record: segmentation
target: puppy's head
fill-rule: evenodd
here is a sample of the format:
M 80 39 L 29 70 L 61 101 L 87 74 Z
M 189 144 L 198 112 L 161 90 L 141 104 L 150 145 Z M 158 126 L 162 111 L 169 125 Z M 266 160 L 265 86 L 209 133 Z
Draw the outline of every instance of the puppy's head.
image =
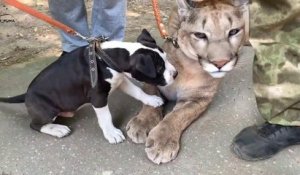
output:
M 144 46 L 140 49 L 136 50 L 136 52 L 131 55 L 134 66 L 133 64 L 131 72 L 132 77 L 140 81 L 155 85 L 163 86 L 171 84 L 177 76 L 177 72 L 174 67 L 167 61 L 166 54 L 156 43 L 148 31 L 144 29 L 140 35 L 137 40 L 140 43 Z

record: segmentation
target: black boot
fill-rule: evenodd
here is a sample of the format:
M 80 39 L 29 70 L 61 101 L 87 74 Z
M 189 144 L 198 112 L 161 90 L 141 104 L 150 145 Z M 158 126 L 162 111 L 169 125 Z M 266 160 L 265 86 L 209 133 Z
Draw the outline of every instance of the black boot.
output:
M 244 129 L 235 137 L 231 146 L 232 152 L 236 154 L 240 158 L 244 160 L 253 161 L 266 159 L 271 157 L 283 149 L 289 146 L 293 145 L 300 144 L 300 127 L 296 126 L 287 126 L 277 125 L 266 123 L 261 126 L 254 126 L 248 127 Z

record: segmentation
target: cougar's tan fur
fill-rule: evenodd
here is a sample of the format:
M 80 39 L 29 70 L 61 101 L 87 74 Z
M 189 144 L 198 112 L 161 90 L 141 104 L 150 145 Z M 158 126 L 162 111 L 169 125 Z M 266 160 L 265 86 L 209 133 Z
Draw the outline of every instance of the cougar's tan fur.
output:
M 152 94 L 162 94 L 169 100 L 176 100 L 176 104 L 172 111 L 163 117 L 162 108 L 155 108 L 144 105 L 139 114 L 131 119 L 126 127 L 128 136 L 136 143 L 146 143 L 146 152 L 149 159 L 158 164 L 168 162 L 172 160 L 176 157 L 180 147 L 180 138 L 184 130 L 205 111 L 212 100 L 218 88 L 221 78 L 214 78 L 215 72 L 210 70 L 210 67 L 213 71 L 217 65 L 225 70 L 224 74 L 233 68 L 238 57 L 239 50 L 246 40 L 246 33 L 244 16 L 242 8 L 246 2 L 241 2 L 242 0 L 232 2 L 224 1 L 204 1 L 200 3 L 193 3 L 194 8 L 189 7 L 184 0 L 177 1 L 179 7 L 173 11 L 170 17 L 168 29 L 170 33 L 173 37 L 178 39 L 179 48 L 174 47 L 171 42 L 165 42 L 163 48 L 166 52 L 170 61 L 175 67 L 179 73 L 173 84 L 167 87 L 162 87 L 158 88 L 149 85 L 145 85 L 145 91 Z M 235 28 L 239 29 L 238 33 L 232 37 L 228 37 L 230 31 Z M 197 32 L 206 34 L 207 39 L 196 38 Z M 220 62 L 225 63 L 222 67 Z M 217 72 L 217 76 L 222 75 Z

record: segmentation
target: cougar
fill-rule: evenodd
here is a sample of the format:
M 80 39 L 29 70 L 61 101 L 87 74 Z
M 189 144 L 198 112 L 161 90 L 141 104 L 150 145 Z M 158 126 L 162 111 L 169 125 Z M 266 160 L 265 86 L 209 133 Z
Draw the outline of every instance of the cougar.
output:
M 226 73 L 232 70 L 236 64 L 239 56 L 239 52 L 242 47 L 248 40 L 249 18 L 249 13 L 248 8 L 249 0 L 205 0 L 197 2 L 187 2 L 184 0 L 177 0 L 178 7 L 170 14 L 168 29 L 170 36 L 178 43 L 178 47 L 171 42 L 166 41 L 163 45 L 163 48 L 167 54 L 169 60 L 175 67 L 179 74 L 172 84 L 164 87 L 157 87 L 150 85 L 144 85 L 144 90 L 150 94 L 162 95 L 168 100 L 177 101 L 171 112 L 163 116 L 162 107 L 155 108 L 147 105 L 144 105 L 139 113 L 129 121 L 126 127 L 128 137 L 135 143 L 145 143 L 147 156 L 152 161 L 157 164 L 168 162 L 176 158 L 180 147 L 180 139 L 184 130 L 207 109 L 217 91 L 220 82 Z

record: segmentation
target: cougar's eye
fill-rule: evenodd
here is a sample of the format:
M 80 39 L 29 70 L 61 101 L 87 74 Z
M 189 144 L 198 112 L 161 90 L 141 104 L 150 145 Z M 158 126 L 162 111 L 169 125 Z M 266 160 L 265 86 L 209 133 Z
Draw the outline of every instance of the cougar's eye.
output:
M 197 32 L 196 32 L 194 33 L 195 37 L 196 37 L 200 39 L 205 39 L 206 41 L 207 37 L 205 33 Z
M 229 34 L 229 37 L 236 35 L 238 32 L 239 34 L 240 29 L 232 29 L 231 31 L 230 29 L 228 36 Z

